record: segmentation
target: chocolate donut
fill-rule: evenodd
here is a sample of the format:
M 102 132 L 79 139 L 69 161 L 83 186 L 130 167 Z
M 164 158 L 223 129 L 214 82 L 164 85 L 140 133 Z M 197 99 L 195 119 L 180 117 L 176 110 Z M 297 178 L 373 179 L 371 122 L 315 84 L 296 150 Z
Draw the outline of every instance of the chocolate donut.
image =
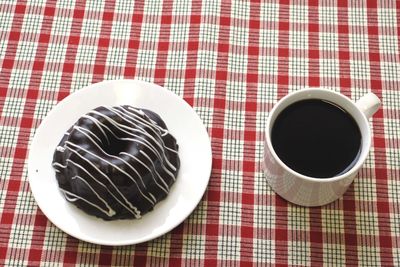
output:
M 139 218 L 153 209 L 156 204 L 167 196 L 177 176 L 180 165 L 177 142 L 169 132 L 163 120 L 155 113 L 149 110 L 136 108 L 126 105 L 113 107 L 99 107 L 83 116 L 66 132 L 55 151 L 52 165 L 55 170 L 59 188 L 66 199 L 87 213 L 106 220 L 127 219 Z

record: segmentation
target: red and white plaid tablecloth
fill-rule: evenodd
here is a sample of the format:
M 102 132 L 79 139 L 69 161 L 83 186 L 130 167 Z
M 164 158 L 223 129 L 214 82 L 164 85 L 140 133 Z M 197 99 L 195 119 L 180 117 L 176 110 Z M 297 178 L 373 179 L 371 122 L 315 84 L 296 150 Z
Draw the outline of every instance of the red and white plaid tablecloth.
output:
M 188 1 L 139 1 L 127 0 L 105 1 L 0 1 L 0 265 L 13 266 L 109 265 L 116 266 L 234 266 L 298 265 L 303 266 L 400 266 L 400 2 L 388 0 L 378 1 L 307 0 L 293 1 L 230 1 L 220 0 Z M 90 244 L 70 237 L 50 223 L 37 206 L 31 193 L 27 179 L 27 153 L 36 128 L 49 111 L 63 98 L 86 85 L 107 79 L 135 78 L 160 84 L 184 98 L 199 114 L 207 128 L 212 141 L 213 153 L 213 168 L 209 185 L 204 197 L 192 215 L 171 232 L 155 240 L 133 246 L 111 247 Z M 371 90 L 381 98 L 383 105 L 371 121 L 373 132 L 373 146 L 365 164 L 347 193 L 337 201 L 321 208 L 304 208 L 287 203 L 269 188 L 262 171 L 263 132 L 267 116 L 274 103 L 289 92 L 300 89 L 305 86 L 325 86 L 356 99 Z

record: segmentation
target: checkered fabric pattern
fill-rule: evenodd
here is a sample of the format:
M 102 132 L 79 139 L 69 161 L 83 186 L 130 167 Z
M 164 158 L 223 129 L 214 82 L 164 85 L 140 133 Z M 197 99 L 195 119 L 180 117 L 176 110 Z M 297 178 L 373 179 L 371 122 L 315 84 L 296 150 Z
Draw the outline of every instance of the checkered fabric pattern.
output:
M 13 266 L 111 265 L 116 266 L 282 266 L 400 266 L 400 2 L 391 0 L 373 1 L 328 0 L 319 2 L 314 0 L 282 1 L 207 0 L 199 1 L 138 1 L 126 0 L 104 1 L 71 1 L 63 0 L 13 1 L 0 2 L 0 265 Z M 105 79 L 135 78 L 160 84 L 184 98 L 201 117 L 211 137 L 213 150 L 213 167 L 208 189 L 193 214 L 171 232 L 155 240 L 133 246 L 111 247 L 90 244 L 70 237 L 50 223 L 34 202 L 27 179 L 27 153 L 36 128 L 49 111 L 63 98 L 86 85 Z M 346 194 L 336 202 L 320 208 L 299 207 L 286 202 L 270 190 L 262 171 L 263 133 L 267 116 L 273 105 L 283 96 L 305 86 L 325 86 L 356 99 L 371 90 L 382 99 L 383 105 L 371 121 L 373 132 L 373 145 L 369 156 L 358 176 Z

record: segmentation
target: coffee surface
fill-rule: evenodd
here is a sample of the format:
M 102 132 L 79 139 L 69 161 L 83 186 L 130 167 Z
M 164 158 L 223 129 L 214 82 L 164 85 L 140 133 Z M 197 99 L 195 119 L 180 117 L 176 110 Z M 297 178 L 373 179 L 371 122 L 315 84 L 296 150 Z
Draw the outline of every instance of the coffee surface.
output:
M 312 99 L 308 100 L 304 100 L 291 104 L 280 113 L 273 124 L 271 136 L 272 145 L 279 158 L 289 167 L 293 170 L 304 175 L 317 178 L 327 178 L 337 176 L 347 171 L 353 167 L 359 156 L 361 148 L 361 133 L 357 124 L 351 115 L 341 108 L 330 102 L 317 99 Z

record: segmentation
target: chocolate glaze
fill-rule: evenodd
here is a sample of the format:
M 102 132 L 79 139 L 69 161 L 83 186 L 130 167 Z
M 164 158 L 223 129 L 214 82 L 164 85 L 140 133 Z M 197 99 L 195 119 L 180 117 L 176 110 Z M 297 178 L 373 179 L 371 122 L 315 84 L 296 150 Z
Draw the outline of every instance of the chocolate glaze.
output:
M 107 220 L 139 218 L 151 210 L 160 201 L 166 197 L 178 174 L 180 162 L 176 140 L 169 132 L 163 120 L 154 112 L 125 105 L 114 107 L 99 107 L 80 118 L 65 134 L 57 147 L 53 157 L 53 166 L 56 172 L 56 177 L 61 191 L 67 200 L 89 214 Z

